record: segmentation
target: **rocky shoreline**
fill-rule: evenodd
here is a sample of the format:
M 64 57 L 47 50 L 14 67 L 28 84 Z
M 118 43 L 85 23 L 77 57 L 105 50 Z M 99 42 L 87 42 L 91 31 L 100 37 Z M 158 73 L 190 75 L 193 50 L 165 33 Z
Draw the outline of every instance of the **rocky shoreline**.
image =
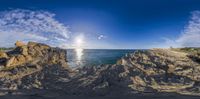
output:
M 129 54 L 121 58 L 116 64 L 112 65 L 107 65 L 92 67 L 84 67 L 74 70 L 70 68 L 67 64 L 67 55 L 66 50 L 58 48 L 54 48 L 44 44 L 34 42 L 30 42 L 26 44 L 17 41 L 16 46 L 17 47 L 12 50 L 6 52 L 4 51 L 0 51 L 0 95 L 4 98 L 10 98 L 18 96 L 25 99 L 29 96 L 35 98 L 61 98 L 68 97 L 75 98 L 87 97 L 84 99 L 91 99 L 88 97 L 94 97 L 98 99 L 102 97 L 106 98 L 113 97 L 117 98 L 123 97 L 135 99 L 132 97 L 139 98 L 143 98 L 147 97 L 151 99 L 155 97 L 169 98 L 171 96 L 175 98 L 191 99 L 192 98 L 199 98 L 200 94 L 200 60 L 200 50 L 192 49 L 194 50 L 172 48 L 170 49 L 158 49 L 144 50 L 146 51 L 139 50 L 131 54 Z M 53 94 L 47 94 L 48 93 L 55 93 Z

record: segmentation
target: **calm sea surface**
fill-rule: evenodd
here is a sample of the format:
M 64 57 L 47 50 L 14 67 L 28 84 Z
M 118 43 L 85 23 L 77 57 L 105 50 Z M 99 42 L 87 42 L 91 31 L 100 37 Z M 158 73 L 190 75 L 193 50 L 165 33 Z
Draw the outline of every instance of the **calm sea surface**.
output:
M 100 49 L 68 49 L 67 52 L 67 57 L 68 63 L 70 67 L 76 67 L 87 66 L 91 66 L 105 64 L 115 64 L 117 60 L 121 58 L 123 56 L 128 53 L 131 53 L 135 51 L 133 50 L 122 50 Z

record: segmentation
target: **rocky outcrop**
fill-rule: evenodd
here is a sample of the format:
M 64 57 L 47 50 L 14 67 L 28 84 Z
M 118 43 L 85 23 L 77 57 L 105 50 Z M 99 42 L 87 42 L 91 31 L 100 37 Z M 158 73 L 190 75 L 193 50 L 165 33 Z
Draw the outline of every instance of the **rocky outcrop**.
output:
M 200 78 L 199 80 L 200 70 L 200 64 L 189 57 L 189 53 L 186 53 L 181 51 L 177 51 L 169 49 L 153 49 L 151 50 L 140 50 L 133 53 L 125 56 L 121 59 L 114 65 L 106 65 L 94 67 L 85 67 L 80 69 L 81 75 L 77 76 L 68 83 L 66 87 L 68 89 L 74 89 L 66 92 L 73 93 L 87 94 L 110 95 L 130 95 L 134 93 L 144 93 L 148 92 L 152 93 L 159 92 L 173 92 L 183 94 L 196 95 L 200 95 L 199 84 Z
M 5 67 L 9 67 L 13 66 L 13 67 L 27 63 L 29 63 L 33 61 L 41 61 L 47 64 L 51 64 L 66 63 L 66 51 L 58 48 L 51 48 L 50 46 L 43 44 L 33 42 L 29 42 L 27 45 L 23 45 L 20 43 L 21 45 L 18 44 L 19 42 L 16 43 L 16 48 L 13 50 L 6 53 L 5 52 L 1 54 L 1 57 L 7 58 Z
M 199 88 L 198 84 L 200 80 L 199 78 L 200 72 L 200 64 L 189 57 L 189 53 L 182 52 L 180 51 L 176 51 L 169 49 L 154 49 L 150 50 L 142 51 L 137 51 L 124 57 L 118 62 L 118 66 L 122 65 L 123 66 L 127 68 L 130 68 L 126 72 L 128 76 L 128 80 L 132 80 L 133 81 L 127 84 L 131 89 L 144 92 L 146 91 L 155 92 L 153 91 L 160 92 L 175 92 L 183 94 L 194 94 L 199 95 L 200 90 L 196 89 Z
M 57 81 L 52 79 L 56 78 L 59 78 L 63 76 L 61 75 L 65 75 L 65 78 L 68 79 L 70 75 L 70 72 L 72 72 L 70 68 L 68 68 L 66 60 L 66 50 L 58 48 L 54 48 L 47 45 L 34 42 L 28 42 L 28 44 L 18 42 L 16 43 L 16 47 L 14 50 L 6 52 L 1 52 L 0 55 L 0 63 L 1 67 L 0 74 L 0 90 L 15 90 L 20 89 L 41 88 L 50 88 L 50 85 L 46 84 L 48 83 L 52 83 Z M 50 75 L 55 76 L 55 77 L 48 80 L 46 79 L 48 78 L 52 76 Z M 52 86 L 55 87 L 57 86 Z
M 196 95 L 200 95 L 200 66 L 199 61 L 193 58 L 198 56 L 200 54 L 190 53 L 186 52 L 179 49 L 162 49 L 140 50 L 136 51 L 121 58 L 116 64 L 110 65 L 104 65 L 78 68 L 74 70 L 70 69 L 67 64 L 66 50 L 58 48 L 53 48 L 47 45 L 33 42 L 29 42 L 28 44 L 17 46 L 14 50 L 0 53 L 0 63 L 1 67 L 0 74 L 0 90 L 15 90 L 26 89 L 30 90 L 34 89 L 47 90 L 61 91 L 68 95 L 84 95 L 91 96 L 89 95 L 105 96 L 109 95 L 114 96 L 123 96 L 132 95 L 135 93 L 145 93 L 170 92 L 182 94 Z
M 25 43 L 21 42 L 22 41 L 17 41 L 15 44 L 15 46 L 19 47 L 24 46 L 25 46 Z

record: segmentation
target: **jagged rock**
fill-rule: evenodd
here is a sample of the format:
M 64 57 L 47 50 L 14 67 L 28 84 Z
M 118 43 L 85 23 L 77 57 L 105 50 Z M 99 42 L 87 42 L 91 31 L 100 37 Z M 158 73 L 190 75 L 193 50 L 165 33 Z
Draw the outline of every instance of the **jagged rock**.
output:
M 13 66 L 22 65 L 29 62 L 34 60 L 35 61 L 41 59 L 41 60 L 39 61 L 46 62 L 46 64 L 65 64 L 66 66 L 66 51 L 58 48 L 51 48 L 50 46 L 43 44 L 32 42 L 30 42 L 26 45 L 16 47 L 14 50 L 8 52 L 10 57 L 7 59 L 6 66 Z M 18 41 L 16 44 L 19 43 Z
M 138 76 L 134 76 L 136 77 L 131 77 L 131 79 L 132 79 L 134 84 L 137 85 L 142 86 L 146 86 L 146 83 Z
M 6 67 L 9 67 L 15 65 L 17 60 L 16 59 L 15 57 L 12 57 L 8 59 L 6 63 Z
M 8 55 L 4 52 L 0 51 L 0 58 L 8 58 Z
M 16 56 L 10 57 L 7 61 L 6 63 L 6 67 L 13 66 L 21 65 L 25 63 L 28 63 L 31 59 L 31 57 L 30 56 L 26 56 L 26 57 L 23 55 L 18 55 Z
M 142 91 L 140 92 L 145 91 L 145 87 L 147 87 L 147 85 L 144 80 L 139 77 L 140 76 L 134 76 L 136 77 L 131 77 L 132 83 L 133 84 L 129 85 L 132 89 L 139 91 Z
M 25 45 L 26 44 L 20 41 L 17 41 L 15 44 L 16 47 L 21 47 Z
M 28 54 L 34 57 L 44 57 L 45 54 L 48 53 L 49 50 L 51 49 L 53 48 L 51 48 L 47 45 L 33 42 L 29 42 L 27 45 L 28 50 Z
M 78 78 L 71 83 L 79 83 L 82 87 L 77 88 L 74 92 L 84 89 L 86 92 L 90 92 L 90 90 L 94 91 L 98 93 L 104 92 L 104 94 L 108 94 L 111 89 L 115 88 L 119 88 L 123 89 L 123 93 L 130 93 L 130 90 L 134 91 L 145 92 L 174 92 L 181 93 L 186 92 L 191 93 L 186 89 L 191 88 L 199 87 L 193 83 L 199 82 L 199 71 L 200 65 L 195 61 L 189 58 L 186 53 L 164 49 L 151 49 L 153 50 L 141 51 L 137 51 L 133 54 L 127 55 L 117 62 L 117 65 L 112 65 L 97 67 L 88 68 L 84 68 L 86 72 L 83 77 Z M 83 80 L 84 78 L 83 82 L 77 81 L 77 79 Z M 114 91 L 112 89 L 112 93 L 116 93 Z M 87 81 L 88 83 L 84 82 Z
M 174 92 L 183 94 L 183 93 L 199 95 L 200 81 L 200 63 L 189 56 L 190 54 L 173 49 L 162 49 L 140 50 L 136 51 L 121 58 L 116 64 L 112 65 L 103 65 L 99 66 L 83 67 L 78 69 L 74 71 L 68 67 L 67 62 L 66 54 L 66 50 L 58 48 L 54 48 L 47 45 L 34 42 L 29 42 L 27 45 L 19 46 L 12 51 L 6 52 L 7 56 L 5 59 L 7 63 L 6 66 L 11 68 L 5 68 L 0 71 L 0 89 L 16 90 L 25 89 L 60 90 L 67 94 L 100 95 L 129 95 L 135 92 Z
M 8 56 L 5 52 L 1 52 L 0 50 L 0 67 L 3 67 L 6 63 L 6 59 L 7 61 Z
M 28 56 L 28 50 L 27 46 L 22 46 L 20 50 L 21 54 L 26 56 L 27 54 Z
M 53 80 L 44 78 L 44 74 L 47 78 L 52 75 L 52 79 L 54 78 L 56 79 L 60 77 L 62 77 L 62 75 L 68 75 L 64 77 L 66 78 L 70 78 L 70 73 L 73 73 L 71 69 L 69 68 L 68 67 L 66 60 L 66 50 L 58 48 L 54 48 L 47 45 L 34 42 L 29 42 L 27 45 L 19 46 L 12 50 L 7 52 L 8 56 L 5 60 L 5 64 L 3 68 L 0 71 L 0 88 L 12 90 L 16 90 L 19 88 L 47 88 L 55 87 L 58 85 L 55 85 L 43 84 L 47 82 L 51 83 L 58 82 L 55 80 Z M 55 69 L 50 70 L 48 69 L 53 68 Z M 32 78 L 28 78 L 29 75 Z M 47 73 L 51 72 L 50 73 L 50 74 Z M 42 80 L 45 79 L 45 81 Z M 62 68 L 64 69 L 59 69 Z

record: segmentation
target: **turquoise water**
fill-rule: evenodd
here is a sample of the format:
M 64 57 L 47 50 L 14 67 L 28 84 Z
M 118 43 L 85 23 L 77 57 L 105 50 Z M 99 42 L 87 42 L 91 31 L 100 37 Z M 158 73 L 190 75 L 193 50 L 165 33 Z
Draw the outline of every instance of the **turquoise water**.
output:
M 135 51 L 133 50 L 122 50 L 100 49 L 68 49 L 67 52 L 67 57 L 68 63 L 70 67 L 75 67 L 88 66 L 92 66 L 104 64 L 115 64 L 117 60 L 118 60 L 123 56 L 128 53 L 131 53 Z

